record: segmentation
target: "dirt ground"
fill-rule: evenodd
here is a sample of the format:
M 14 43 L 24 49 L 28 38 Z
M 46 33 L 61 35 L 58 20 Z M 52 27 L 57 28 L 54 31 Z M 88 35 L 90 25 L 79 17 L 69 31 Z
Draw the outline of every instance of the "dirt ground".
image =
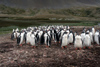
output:
M 23 46 L 22 47 L 18 47 L 16 43 L 16 40 L 12 41 L 10 38 L 10 34 L 8 34 L 6 35 L 0 36 L 0 67 L 100 67 L 100 46 L 95 46 L 97 45 L 92 44 L 93 46 L 94 47 L 90 49 L 86 49 L 76 50 L 75 49 L 73 45 L 67 45 L 69 46 L 65 49 L 61 49 L 60 45 L 57 45 L 52 42 L 52 44 L 50 48 L 46 48 L 46 45 L 39 45 L 38 48 L 33 48 L 29 45 L 23 44 Z M 73 27 L 73 30 L 78 32 L 82 31 L 82 28 L 74 29 Z

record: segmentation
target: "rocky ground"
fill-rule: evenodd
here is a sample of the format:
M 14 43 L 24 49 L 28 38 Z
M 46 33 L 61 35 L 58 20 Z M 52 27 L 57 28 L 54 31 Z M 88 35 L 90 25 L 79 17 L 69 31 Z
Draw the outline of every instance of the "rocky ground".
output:
M 6 35 L 0 36 L 0 67 L 100 67 L 100 46 L 95 46 L 97 45 L 91 44 L 94 46 L 90 49 L 86 49 L 76 50 L 75 49 L 73 45 L 67 45 L 69 46 L 65 49 L 63 49 L 59 46 L 61 45 L 55 45 L 52 41 L 52 44 L 50 48 L 46 48 L 46 46 L 44 45 L 39 45 L 38 48 L 33 48 L 29 45 L 23 44 L 23 46 L 21 47 L 16 46 L 16 40 L 12 41 L 10 38 L 10 34 L 8 34 Z M 78 29 L 76 30 L 80 31 L 83 29 Z

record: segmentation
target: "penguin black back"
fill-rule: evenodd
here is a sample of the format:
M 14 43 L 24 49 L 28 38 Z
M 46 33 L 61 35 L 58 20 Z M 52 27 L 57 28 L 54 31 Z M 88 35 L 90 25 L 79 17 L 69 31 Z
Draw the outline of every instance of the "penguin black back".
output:
M 43 34 L 42 34 L 40 43 L 43 44 L 44 44 L 44 31 Z
M 56 30 L 54 30 L 55 36 L 57 41 L 59 41 L 59 36 Z

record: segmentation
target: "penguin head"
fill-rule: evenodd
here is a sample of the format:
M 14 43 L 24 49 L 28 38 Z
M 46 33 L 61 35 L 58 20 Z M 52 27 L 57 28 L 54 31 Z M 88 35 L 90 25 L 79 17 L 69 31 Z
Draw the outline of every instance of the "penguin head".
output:
M 83 33 L 85 33 L 84 29 L 82 32 Z
M 71 29 L 70 32 L 71 33 L 73 33 Z
M 89 31 L 87 31 L 86 34 L 89 34 Z
M 64 34 L 67 34 L 69 32 L 64 32 Z

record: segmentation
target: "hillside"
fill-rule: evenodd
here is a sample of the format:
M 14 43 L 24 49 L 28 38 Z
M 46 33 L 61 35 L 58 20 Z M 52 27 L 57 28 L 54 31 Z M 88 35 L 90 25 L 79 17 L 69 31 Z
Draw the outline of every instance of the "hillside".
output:
M 8 17 L 12 17 L 16 18 L 17 16 L 18 20 L 20 17 L 20 19 L 25 18 L 26 19 L 41 18 L 56 18 L 60 19 L 58 18 L 66 19 L 66 17 L 68 21 L 68 19 L 75 20 L 91 20 L 95 21 L 98 20 L 96 21 L 100 20 L 100 7 L 88 7 L 84 8 L 84 7 L 77 8 L 73 8 L 59 9 L 35 9 L 37 8 L 31 9 L 23 9 L 19 8 L 9 7 L 4 5 L 0 5 L 0 17 L 2 18 L 3 17 L 7 18 Z

